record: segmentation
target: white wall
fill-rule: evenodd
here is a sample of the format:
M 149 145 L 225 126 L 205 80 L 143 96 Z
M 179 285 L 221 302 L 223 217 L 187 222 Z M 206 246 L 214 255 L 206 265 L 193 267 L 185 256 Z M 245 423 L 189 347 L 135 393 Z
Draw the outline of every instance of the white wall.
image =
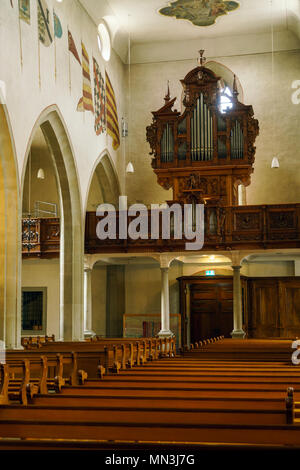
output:
M 92 59 L 94 55 L 104 76 L 106 69 L 114 88 L 118 107 L 119 121 L 125 112 L 125 83 L 124 79 L 125 69 L 119 57 L 113 50 L 109 64 L 103 61 L 97 43 L 97 27 L 77 0 L 69 0 L 59 3 L 54 0 L 47 0 L 51 18 L 53 7 L 63 26 L 63 35 L 61 39 L 56 38 L 57 78 L 55 82 L 55 52 L 54 43 L 49 48 L 38 42 L 37 19 L 37 2 L 31 1 L 31 25 L 18 20 L 18 2 L 14 0 L 12 9 L 10 2 L 1 0 L 0 9 L 0 79 L 6 83 L 6 101 L 12 128 L 17 157 L 19 173 L 21 176 L 24 169 L 24 161 L 33 127 L 39 116 L 46 108 L 54 104 L 58 107 L 67 130 L 75 158 L 83 203 L 87 196 L 88 185 L 94 164 L 101 153 L 107 148 L 115 165 L 122 185 L 123 173 L 122 144 L 116 152 L 112 148 L 112 138 L 104 134 L 96 136 L 94 129 L 94 115 L 90 112 L 81 113 L 76 111 L 77 104 L 82 94 L 82 68 L 70 53 L 71 93 L 69 89 L 69 76 L 68 27 L 72 33 L 78 52 L 81 58 L 81 39 L 84 43 L 90 58 L 90 73 L 93 87 Z M 23 67 L 20 58 L 20 31 L 23 57 Z M 39 88 L 39 59 L 41 85 Z
M 59 259 L 45 259 L 29 260 L 23 259 L 22 268 L 22 287 L 47 287 L 47 317 L 46 334 L 50 335 L 54 334 L 56 338 L 59 338 L 59 313 L 60 309 L 59 288 Z

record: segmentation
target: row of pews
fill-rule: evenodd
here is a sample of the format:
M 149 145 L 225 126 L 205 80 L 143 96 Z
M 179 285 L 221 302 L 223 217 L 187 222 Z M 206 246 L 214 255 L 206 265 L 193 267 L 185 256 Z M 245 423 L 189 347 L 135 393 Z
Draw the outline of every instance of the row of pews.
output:
M 47 357 L 48 361 L 57 350 L 61 356 L 72 346 L 69 358 L 76 357 L 78 372 L 81 354 L 85 354 L 83 361 L 90 367 L 85 358 L 90 354 L 93 359 L 96 347 L 100 352 L 105 348 L 109 365 L 102 374 L 97 371 L 76 381 L 62 384 L 58 390 L 52 382 L 54 373 L 47 376 L 45 390 L 40 389 L 27 403 L 0 404 L 0 449 L 30 447 L 35 449 L 58 448 L 81 449 L 104 448 L 155 448 L 173 446 L 179 449 L 188 445 L 198 448 L 207 445 L 216 447 L 229 446 L 253 446 L 265 448 L 284 447 L 300 447 L 300 427 L 295 416 L 300 398 L 300 380 L 299 369 L 291 363 L 291 341 L 230 340 L 219 337 L 200 342 L 176 355 L 174 339 L 161 340 L 147 339 L 118 343 L 114 340 L 100 340 L 83 343 L 44 344 L 38 351 L 24 351 L 22 355 L 33 354 Z M 133 363 L 128 362 L 130 353 L 133 344 Z M 127 350 L 125 357 L 118 356 Z M 68 374 L 62 373 L 64 381 Z M 9 351 L 7 367 L 11 356 Z M 116 360 L 121 367 L 115 367 Z
M 5 364 L 0 364 L 0 404 L 5 405 L 14 402 L 18 402 L 23 405 L 27 405 L 32 402 L 34 396 L 39 393 L 44 394 L 50 392 L 60 393 L 63 386 L 83 385 L 87 378 L 102 379 L 105 374 L 114 373 L 118 374 L 122 370 L 144 364 L 148 361 L 156 360 L 162 357 L 172 357 L 176 355 L 174 338 L 168 338 L 162 339 L 156 338 L 138 339 L 112 338 L 89 342 L 66 342 L 44 341 L 37 347 L 31 347 L 32 342 L 27 343 L 31 346 L 27 347 L 24 341 L 24 351 L 16 350 L 5 351 Z

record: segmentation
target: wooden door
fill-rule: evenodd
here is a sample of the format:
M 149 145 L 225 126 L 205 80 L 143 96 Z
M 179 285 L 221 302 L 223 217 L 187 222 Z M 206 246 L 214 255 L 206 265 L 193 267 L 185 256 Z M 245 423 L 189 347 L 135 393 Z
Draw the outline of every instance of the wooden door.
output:
M 191 342 L 199 341 L 197 340 L 223 335 L 228 338 L 233 328 L 233 286 L 232 279 L 220 280 L 204 280 L 199 283 L 191 285 Z

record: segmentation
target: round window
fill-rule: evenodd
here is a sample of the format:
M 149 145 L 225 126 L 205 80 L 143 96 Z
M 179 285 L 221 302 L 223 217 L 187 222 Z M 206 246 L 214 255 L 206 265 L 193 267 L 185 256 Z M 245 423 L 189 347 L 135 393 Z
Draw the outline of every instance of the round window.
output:
M 98 27 L 98 45 L 101 52 L 102 56 L 105 61 L 109 61 L 111 53 L 111 45 L 109 33 L 107 28 L 104 23 L 100 23 Z

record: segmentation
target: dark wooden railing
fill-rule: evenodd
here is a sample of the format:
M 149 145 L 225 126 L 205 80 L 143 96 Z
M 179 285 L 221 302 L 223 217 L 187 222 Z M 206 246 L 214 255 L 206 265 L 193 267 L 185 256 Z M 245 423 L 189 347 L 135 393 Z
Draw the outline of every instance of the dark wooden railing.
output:
M 232 206 L 226 207 L 206 207 L 204 212 L 205 230 L 203 250 L 228 250 L 286 248 L 293 248 L 300 247 L 300 204 L 287 204 L 281 205 Z M 117 212 L 116 218 L 117 222 L 117 236 L 115 240 L 99 240 L 96 233 L 97 224 L 102 218 L 96 216 L 96 212 L 87 212 L 86 219 L 85 253 L 130 252 L 161 252 L 184 251 L 187 240 L 183 238 L 166 240 L 160 238 L 156 240 L 151 239 L 149 229 L 149 238 L 145 240 L 119 239 L 118 235 L 119 217 Z M 151 227 L 151 220 L 148 214 L 148 226 Z M 128 217 L 128 224 L 135 218 Z
M 203 250 L 234 250 L 292 248 L 300 248 L 300 204 L 287 204 L 281 205 L 233 206 L 227 207 L 206 207 L 204 212 L 205 224 L 205 230 Z M 190 241 L 184 238 L 175 240 L 172 234 L 170 240 L 164 240 L 161 236 L 157 239 L 151 239 L 150 231 L 151 225 L 150 215 L 147 213 L 149 231 L 148 239 L 133 240 L 129 238 L 125 239 L 119 239 L 119 212 L 116 213 L 116 239 L 101 240 L 97 237 L 96 228 L 102 217 L 97 217 L 95 212 L 86 212 L 85 239 L 85 253 L 98 253 L 155 252 L 174 252 L 185 251 L 185 244 Z M 48 219 L 33 219 L 34 225 L 30 227 L 34 235 L 30 242 L 32 246 L 29 252 L 26 246 L 27 240 L 23 236 L 23 257 L 42 257 L 47 258 L 59 256 L 60 232 L 60 222 L 58 218 L 50 218 Z M 24 218 L 22 230 L 23 235 L 28 229 Z M 131 221 L 136 217 L 128 217 L 128 226 Z
M 60 218 L 31 218 L 29 226 L 28 219 L 22 219 L 22 250 L 23 258 L 29 257 L 30 258 L 35 258 L 39 257 L 44 258 L 50 258 L 59 256 L 60 246 Z M 31 237 L 27 236 L 31 230 Z M 28 245 L 32 245 L 29 248 Z

